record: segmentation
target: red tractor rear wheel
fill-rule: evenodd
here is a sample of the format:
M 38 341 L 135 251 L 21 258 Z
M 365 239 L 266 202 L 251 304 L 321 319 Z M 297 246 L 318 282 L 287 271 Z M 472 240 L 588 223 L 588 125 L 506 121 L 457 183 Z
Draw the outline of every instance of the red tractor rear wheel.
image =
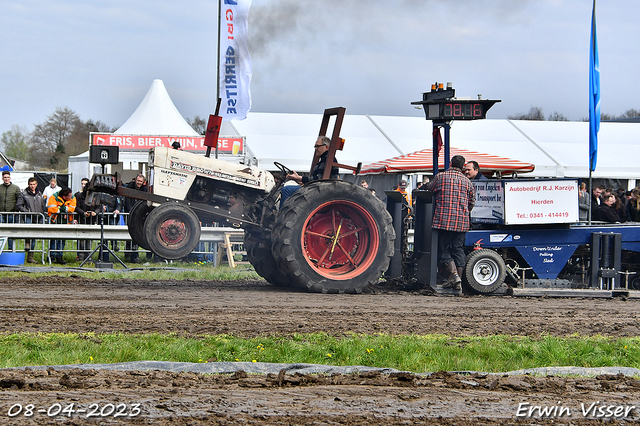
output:
M 369 285 L 377 282 L 381 275 L 387 268 L 393 252 L 393 243 L 395 236 L 391 223 L 391 218 L 382 202 L 369 191 L 351 183 L 342 181 L 318 181 L 306 185 L 294 193 L 282 207 L 272 233 L 274 255 L 280 269 L 292 284 L 315 292 L 332 293 L 359 293 Z

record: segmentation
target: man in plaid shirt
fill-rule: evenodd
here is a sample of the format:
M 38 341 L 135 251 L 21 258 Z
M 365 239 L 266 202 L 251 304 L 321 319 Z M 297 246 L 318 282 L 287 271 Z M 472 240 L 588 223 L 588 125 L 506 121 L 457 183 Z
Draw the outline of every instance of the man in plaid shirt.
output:
M 434 195 L 436 207 L 431 228 L 438 229 L 438 242 L 439 264 L 449 271 L 449 276 L 443 287 L 461 290 L 461 277 L 466 261 L 464 250 L 465 233 L 470 229 L 470 213 L 475 204 L 475 193 L 474 188 L 470 181 L 465 175 L 463 171 L 465 160 L 464 156 L 456 155 L 451 160 L 451 165 L 449 169 L 436 175 L 434 179 L 429 185 L 429 189 Z

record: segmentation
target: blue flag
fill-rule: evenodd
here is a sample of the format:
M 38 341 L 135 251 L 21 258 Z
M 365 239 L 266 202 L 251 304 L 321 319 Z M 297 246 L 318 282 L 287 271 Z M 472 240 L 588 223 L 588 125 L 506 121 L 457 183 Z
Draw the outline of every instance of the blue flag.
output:
M 590 171 L 596 170 L 598 142 L 598 135 L 600 124 L 600 81 L 599 60 L 597 44 L 596 29 L 596 19 L 595 10 L 596 1 L 594 0 L 593 5 L 591 29 L 590 52 L 589 83 L 589 163 Z

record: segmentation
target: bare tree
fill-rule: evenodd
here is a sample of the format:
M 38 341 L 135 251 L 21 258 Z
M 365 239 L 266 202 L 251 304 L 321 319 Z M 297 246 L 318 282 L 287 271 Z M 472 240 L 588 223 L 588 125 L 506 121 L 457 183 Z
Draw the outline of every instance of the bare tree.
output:
M 117 129 L 112 128 L 100 121 L 89 120 L 85 122 L 79 121 L 70 135 L 66 144 L 66 151 L 69 156 L 77 155 L 87 151 L 89 149 L 90 141 L 90 132 L 111 133 Z
M 532 106 L 528 113 L 522 113 L 509 116 L 507 118 L 511 120 L 525 120 L 540 121 L 544 121 L 545 119 L 542 108 L 538 107 L 534 107 Z
M 549 115 L 548 120 L 549 121 L 570 121 L 567 117 L 562 114 L 555 111 L 553 113 Z
M 115 127 L 111 127 L 104 123 L 99 120 L 95 121 L 88 119 L 85 124 L 89 130 L 91 132 L 108 133 L 112 133 L 116 131 L 118 129 Z
M 633 109 L 629 109 L 622 114 L 618 116 L 613 114 L 601 113 L 600 120 L 603 121 L 612 121 L 617 119 L 632 118 L 640 116 L 640 111 Z M 586 122 L 590 121 L 588 116 L 584 118 L 583 117 L 582 121 Z
M 9 157 L 13 159 L 29 162 L 31 157 L 31 153 L 27 141 L 30 135 L 26 127 L 25 126 L 13 125 L 10 130 L 3 133 L 2 136 L 2 144 L 4 153 Z
M 58 107 L 52 115 L 50 115 L 44 123 L 37 124 L 32 132 L 29 144 L 32 154 L 32 163 L 37 166 L 48 167 L 57 170 L 62 170 L 67 168 L 67 158 L 68 160 L 67 146 L 70 137 L 76 129 L 76 127 L 82 124 L 77 114 L 72 110 L 67 107 Z
M 635 109 L 629 109 L 623 113 L 619 118 L 631 118 L 640 116 L 640 111 L 639 111 Z
M 187 118 L 186 120 L 189 124 L 197 133 L 201 135 L 205 135 L 206 129 L 206 124 L 207 124 L 204 118 L 200 118 L 200 117 L 196 115 L 193 120 L 191 120 Z

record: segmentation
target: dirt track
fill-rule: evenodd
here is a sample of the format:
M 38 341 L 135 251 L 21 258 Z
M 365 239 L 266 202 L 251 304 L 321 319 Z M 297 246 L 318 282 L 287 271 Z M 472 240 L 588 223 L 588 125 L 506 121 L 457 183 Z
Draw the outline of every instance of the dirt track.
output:
M 427 421 L 431 424 L 530 424 L 534 419 L 537 424 L 600 424 L 601 419 L 581 414 L 581 403 L 587 407 L 598 400 L 607 405 L 638 407 L 617 420 L 624 422 L 640 419 L 640 381 L 628 378 L 604 376 L 594 379 L 477 376 L 473 377 L 439 373 L 428 378 L 413 375 L 309 376 L 204 376 L 190 373 L 81 371 L 4 371 L 0 371 L 0 424 L 14 404 L 32 404 L 46 411 L 27 418 L 22 414 L 12 417 L 12 424 L 87 424 L 86 414 L 76 413 L 69 419 L 47 417 L 46 410 L 55 404 L 81 406 L 115 404 L 130 414 L 134 404 L 140 404 L 141 413 L 125 422 L 129 424 L 344 424 L 409 424 Z M 361 295 L 330 295 L 297 293 L 275 288 L 259 280 L 227 282 L 182 281 L 154 282 L 132 280 L 113 282 L 75 278 L 49 278 L 45 281 L 21 278 L 0 280 L 0 331 L 4 333 L 25 332 L 79 332 L 176 333 L 189 336 L 228 333 L 240 336 L 324 332 L 339 336 L 346 332 L 364 333 L 480 335 L 499 334 L 538 335 L 573 335 L 638 336 L 639 300 L 561 299 L 533 299 L 502 297 L 447 297 L 380 289 Z M 555 417 L 515 417 L 519 404 L 567 407 L 572 416 Z M 112 422 L 124 419 L 110 415 L 98 421 Z

